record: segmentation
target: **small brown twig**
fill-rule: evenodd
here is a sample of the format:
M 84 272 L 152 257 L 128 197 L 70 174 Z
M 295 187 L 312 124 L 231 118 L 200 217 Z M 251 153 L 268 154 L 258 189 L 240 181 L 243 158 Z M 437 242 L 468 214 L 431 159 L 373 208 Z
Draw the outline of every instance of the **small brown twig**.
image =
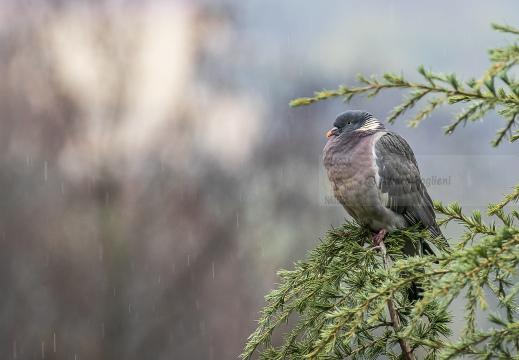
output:
M 397 310 L 394 303 L 391 297 L 388 300 L 388 308 L 391 320 L 396 334 L 398 335 L 402 327 L 398 315 Z M 413 351 L 406 340 L 406 339 L 398 337 L 398 342 L 404 355 L 405 359 L 410 360 L 416 360 Z M 380 240 L 378 247 L 381 253 L 384 266 L 387 272 L 391 271 L 390 270 L 389 258 L 387 254 L 387 250 L 383 240 Z

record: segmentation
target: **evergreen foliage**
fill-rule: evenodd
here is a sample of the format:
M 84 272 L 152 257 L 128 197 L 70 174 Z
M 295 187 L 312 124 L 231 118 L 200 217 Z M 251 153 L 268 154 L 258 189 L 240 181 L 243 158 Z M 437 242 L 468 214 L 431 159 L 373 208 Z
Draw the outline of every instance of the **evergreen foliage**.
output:
M 445 225 L 454 220 L 466 230 L 452 250 L 445 249 L 442 244 L 429 238 L 427 232 L 414 227 L 390 232 L 379 247 L 374 247 L 369 230 L 347 221 L 342 227 L 330 230 L 318 246 L 309 253 L 306 261 L 295 263 L 295 270 L 282 270 L 278 272 L 282 283 L 266 297 L 269 304 L 264 310 L 257 329 L 250 337 L 241 358 L 248 359 L 257 351 L 260 359 L 373 359 L 384 356 L 394 359 L 452 359 L 466 357 L 481 359 L 519 359 L 518 275 L 519 255 L 519 230 L 513 222 L 519 218 L 517 209 L 506 210 L 505 206 L 519 200 L 519 183 L 504 200 L 488 206 L 489 224 L 485 224 L 478 210 L 467 216 L 456 202 L 446 206 L 436 201 L 435 210 L 444 216 L 438 223 Z M 359 76 L 360 87 L 341 86 L 338 90 L 317 92 L 314 97 L 294 100 L 290 106 L 306 105 L 319 100 L 340 96 L 347 102 L 355 95 L 362 94 L 372 97 L 384 89 L 401 88 L 410 90 L 410 94 L 387 120 L 391 122 L 422 101 L 427 103 L 409 123 L 413 127 L 441 105 L 464 102 L 468 105 L 445 130 L 448 134 L 460 125 L 481 119 L 489 111 L 497 111 L 504 120 L 504 127 L 498 131 L 492 145 L 497 146 L 506 137 L 512 142 L 519 138 L 517 117 L 519 112 L 519 83 L 510 73 L 519 60 L 519 44 L 513 43 L 489 51 L 492 64 L 480 79 L 461 80 L 454 74 L 445 75 L 427 70 L 422 66 L 417 69 L 424 82 L 414 83 L 395 73 L 384 74 L 382 79 Z M 426 238 L 439 248 L 436 256 L 404 258 L 401 248 L 406 238 L 414 239 Z M 456 297 L 463 305 L 463 332 L 459 338 L 454 338 L 451 330 L 453 318 L 448 307 Z M 409 303 L 405 294 L 412 281 L 421 281 L 425 297 L 415 303 Z M 282 344 L 271 344 L 272 333 L 278 329 L 286 333 Z M 519 30 L 507 26 L 493 25 L 496 30 L 519 37 Z M 478 321 L 482 312 L 492 325 L 484 329 Z M 489 309 L 488 302 L 499 303 L 499 308 Z M 473 242 L 476 235 L 482 240 Z
M 424 66 L 418 66 L 418 72 L 423 78 L 423 83 L 415 83 L 408 81 L 402 76 L 395 73 L 385 73 L 380 81 L 375 75 L 369 79 L 361 75 L 358 76 L 358 81 L 366 86 L 354 87 L 340 86 L 338 90 L 316 92 L 314 97 L 297 99 L 291 102 L 291 106 L 307 105 L 317 101 L 333 97 L 343 96 L 346 103 L 356 95 L 363 94 L 374 98 L 382 89 L 397 88 L 411 89 L 410 94 L 401 105 L 395 107 L 391 116 L 386 119 L 389 123 L 393 122 L 406 111 L 412 108 L 429 94 L 434 96 L 427 101 L 427 105 L 410 121 L 410 126 L 415 126 L 441 105 L 465 102 L 469 104 L 468 108 L 461 111 L 453 122 L 445 128 L 445 132 L 449 133 L 455 130 L 459 124 L 480 120 L 488 111 L 503 107 L 497 112 L 505 119 L 505 126 L 497 132 L 497 136 L 492 145 L 497 146 L 504 137 L 508 135 L 510 141 L 515 141 L 519 136 L 519 131 L 511 132 L 518 124 L 516 118 L 519 112 L 519 83 L 510 70 L 519 62 L 519 43 L 514 43 L 506 46 L 489 50 L 492 64 L 483 76 L 478 80 L 472 78 L 464 83 L 456 74 L 442 74 L 426 70 Z M 518 30 L 510 27 L 493 24 L 494 29 L 507 33 L 518 35 Z

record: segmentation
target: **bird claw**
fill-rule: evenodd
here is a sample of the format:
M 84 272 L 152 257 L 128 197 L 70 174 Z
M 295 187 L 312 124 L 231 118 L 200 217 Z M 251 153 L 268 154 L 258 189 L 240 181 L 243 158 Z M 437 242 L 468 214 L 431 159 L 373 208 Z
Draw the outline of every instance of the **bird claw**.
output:
M 387 233 L 388 232 L 384 229 L 381 229 L 378 234 L 374 236 L 373 241 L 373 242 L 375 246 L 379 246 L 383 239 Z

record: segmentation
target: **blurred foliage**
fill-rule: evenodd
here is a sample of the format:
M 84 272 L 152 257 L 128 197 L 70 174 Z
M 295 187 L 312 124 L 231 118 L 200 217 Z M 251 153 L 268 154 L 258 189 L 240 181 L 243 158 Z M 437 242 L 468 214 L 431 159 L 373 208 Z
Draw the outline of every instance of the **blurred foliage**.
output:
M 255 143 L 248 134 L 257 130 L 262 108 L 234 87 L 232 77 L 213 79 L 203 74 L 230 74 L 225 46 L 235 24 L 224 6 L 192 2 L 188 4 L 147 1 L 45 1 L 2 3 L 0 87 L 0 203 L 0 279 L 1 359 L 156 359 L 173 357 L 177 359 L 235 358 L 253 321 L 243 321 L 228 327 L 225 333 L 218 332 L 222 317 L 246 319 L 255 307 L 249 291 L 231 300 L 225 295 L 239 293 L 243 287 L 242 276 L 250 259 L 238 251 L 242 228 L 236 225 L 238 212 L 245 217 L 245 202 L 239 202 L 241 179 L 235 176 L 235 166 L 248 157 Z M 217 123 L 240 130 L 216 133 L 210 129 Z M 247 129 L 239 129 L 245 114 L 249 115 Z M 248 152 L 234 152 L 233 143 Z
M 435 210 L 445 216 L 439 224 L 456 221 L 466 229 L 454 251 L 444 252 L 441 243 L 434 243 L 441 251 L 435 256 L 404 258 L 399 250 L 405 238 L 422 239 L 428 235 L 415 228 L 393 231 L 386 238 L 387 254 L 393 261 L 393 266 L 387 267 L 385 247 L 372 247 L 369 230 L 347 222 L 343 227 L 329 231 L 320 245 L 309 253 L 306 261 L 297 263 L 293 271 L 279 270 L 281 284 L 266 297 L 269 304 L 264 310 L 257 329 L 250 337 L 241 358 L 249 359 L 260 345 L 259 359 L 305 358 L 320 359 L 373 359 L 384 355 L 394 359 L 415 359 L 415 352 L 425 359 L 453 359 L 467 356 L 480 359 L 510 359 L 519 357 L 519 322 L 517 302 L 519 287 L 517 280 L 519 265 L 519 230 L 514 223 L 519 217 L 517 209 L 505 210 L 505 206 L 518 200 L 519 183 L 512 194 L 505 196 L 505 201 L 489 205 L 487 214 L 494 220 L 485 225 L 478 210 L 467 216 L 456 202 L 446 207 L 436 201 Z M 436 94 L 409 124 L 414 126 L 441 105 L 463 102 L 469 104 L 446 129 L 447 134 L 454 131 L 459 124 L 482 119 L 488 111 L 496 110 L 506 123 L 491 145 L 496 146 L 507 136 L 512 143 L 519 137 L 516 118 L 519 111 L 519 84 L 511 73 L 519 58 L 519 45 L 514 43 L 503 47 L 490 50 L 492 65 L 479 80 L 471 79 L 464 83 L 454 74 L 447 75 L 431 72 L 421 66 L 418 70 L 425 82 L 413 83 L 396 74 L 384 74 L 383 79 L 359 77 L 362 87 L 341 86 L 338 91 L 319 91 L 314 97 L 294 100 L 290 106 L 306 105 L 324 99 L 343 96 L 346 103 L 356 95 L 376 96 L 382 89 L 399 88 L 412 90 L 401 105 L 395 107 L 388 121 L 393 121 L 430 94 Z M 459 339 L 451 338 L 452 317 L 449 313 L 449 304 L 462 296 L 465 305 L 463 311 L 464 329 Z M 425 296 L 415 303 L 408 303 L 405 295 L 411 281 L 421 281 Z M 271 339 L 273 333 L 290 320 L 295 322 L 280 346 L 273 345 Z M 478 322 L 478 310 L 486 315 L 492 327 L 483 329 Z M 519 36 L 519 31 L 508 26 L 492 25 L 496 30 Z M 499 304 L 499 309 L 490 309 L 488 305 L 490 297 Z M 473 241 L 479 234 L 481 242 Z M 391 316 L 396 310 L 398 318 Z

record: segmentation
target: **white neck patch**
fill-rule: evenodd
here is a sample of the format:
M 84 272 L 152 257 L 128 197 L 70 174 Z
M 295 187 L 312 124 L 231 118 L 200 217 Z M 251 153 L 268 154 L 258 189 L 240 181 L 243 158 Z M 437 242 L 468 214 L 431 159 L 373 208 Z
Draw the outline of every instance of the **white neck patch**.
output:
M 379 121 L 374 118 L 370 118 L 365 122 L 363 126 L 356 130 L 364 131 L 369 130 L 378 130 L 383 128 L 383 126 Z

